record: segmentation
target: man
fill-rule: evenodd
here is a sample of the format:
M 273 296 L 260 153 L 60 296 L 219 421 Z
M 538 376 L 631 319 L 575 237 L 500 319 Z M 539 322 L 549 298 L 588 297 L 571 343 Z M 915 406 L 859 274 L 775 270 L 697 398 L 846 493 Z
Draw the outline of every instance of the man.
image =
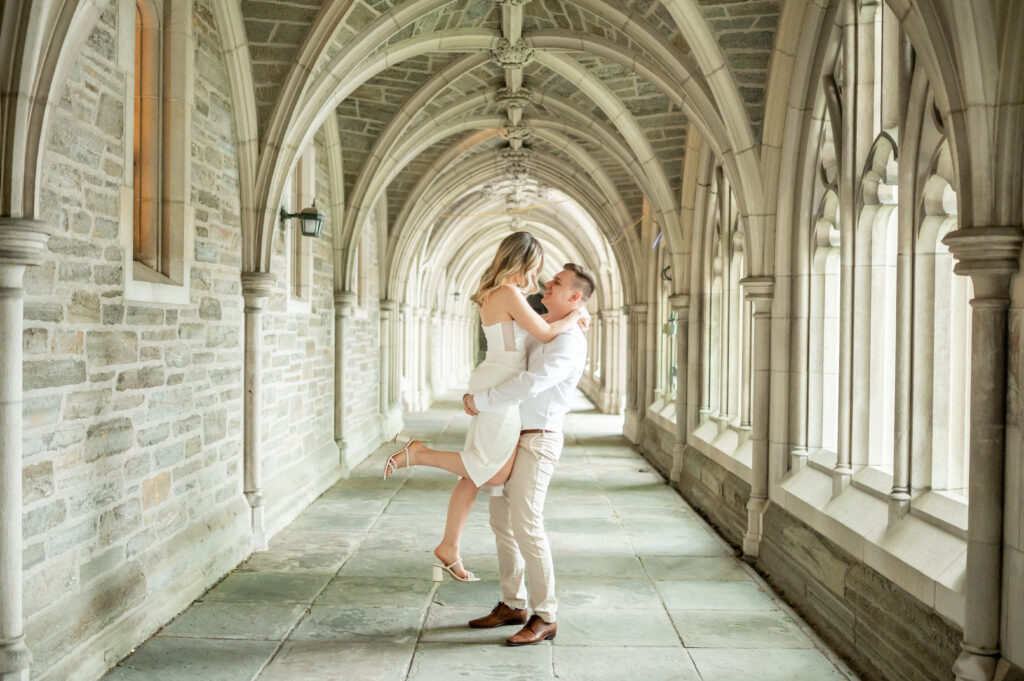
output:
M 587 354 L 586 338 L 575 325 L 545 345 L 530 336 L 527 340 L 527 370 L 514 378 L 486 391 L 462 396 L 467 414 L 475 415 L 477 411 L 520 405 L 522 429 L 512 472 L 502 494 L 490 496 L 490 519 L 496 538 L 502 599 L 489 615 L 468 622 L 470 627 L 487 628 L 513 624 L 526 624 L 520 631 L 507 640 L 509 646 L 533 645 L 555 637 L 557 631 L 555 585 L 552 557 L 543 522 L 543 508 L 547 489 L 563 446 L 562 421 L 569 410 L 571 397 L 583 373 Z M 585 303 L 595 290 L 595 275 L 585 267 L 570 263 L 547 283 L 542 301 L 547 308 L 549 321 L 560 319 Z M 527 619 L 527 602 L 534 613 Z M 530 581 L 528 594 L 524 576 Z

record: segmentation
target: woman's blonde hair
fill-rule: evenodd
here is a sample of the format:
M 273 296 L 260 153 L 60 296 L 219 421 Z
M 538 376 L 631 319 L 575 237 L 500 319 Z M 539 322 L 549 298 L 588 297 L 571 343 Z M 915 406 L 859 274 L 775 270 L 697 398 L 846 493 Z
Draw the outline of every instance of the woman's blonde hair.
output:
M 511 234 L 501 242 L 491 264 L 482 276 L 477 291 L 471 296 L 471 300 L 478 305 L 482 305 L 491 292 L 503 285 L 511 283 L 518 286 L 526 296 L 535 293 L 539 290 L 536 277 L 528 278 L 526 273 L 535 268 L 539 270 L 543 262 L 543 249 L 539 241 L 529 233 L 523 231 Z

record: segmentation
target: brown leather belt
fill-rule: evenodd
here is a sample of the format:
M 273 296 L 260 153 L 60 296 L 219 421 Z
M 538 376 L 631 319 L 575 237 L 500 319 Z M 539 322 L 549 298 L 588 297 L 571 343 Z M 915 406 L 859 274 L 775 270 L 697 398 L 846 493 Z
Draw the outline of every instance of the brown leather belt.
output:
M 550 433 L 556 433 L 557 431 L 541 429 L 525 429 L 521 431 L 521 435 L 527 434 Z

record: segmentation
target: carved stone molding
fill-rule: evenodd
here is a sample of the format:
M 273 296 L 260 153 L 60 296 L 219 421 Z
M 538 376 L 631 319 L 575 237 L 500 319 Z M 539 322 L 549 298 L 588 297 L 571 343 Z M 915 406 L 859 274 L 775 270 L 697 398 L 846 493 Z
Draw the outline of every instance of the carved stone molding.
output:
M 532 103 L 533 94 L 530 89 L 523 87 L 513 90 L 507 87 L 498 89 L 495 103 L 500 111 L 506 111 L 510 108 L 517 108 L 524 109 Z
M 507 38 L 501 38 L 495 48 L 491 50 L 492 61 L 503 69 L 522 69 L 533 61 L 535 54 L 534 48 L 528 46 L 525 40 L 521 39 L 512 44 Z

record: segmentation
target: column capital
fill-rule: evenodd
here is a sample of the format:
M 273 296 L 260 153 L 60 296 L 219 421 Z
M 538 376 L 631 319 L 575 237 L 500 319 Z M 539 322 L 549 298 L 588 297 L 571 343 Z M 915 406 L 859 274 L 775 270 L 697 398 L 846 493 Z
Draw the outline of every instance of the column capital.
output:
M 672 308 L 678 312 L 688 311 L 690 303 L 690 296 L 687 294 L 677 294 L 669 297 L 669 302 Z
M 645 300 L 644 302 L 638 302 L 632 303 L 628 305 L 629 313 L 637 315 L 646 315 L 648 311 L 648 304 Z
M 14 218 L 0 215 L 0 263 L 28 265 L 35 265 L 39 263 L 41 255 L 45 250 L 48 239 L 56 230 L 54 226 L 46 222 L 25 218 Z
M 743 289 L 745 297 L 748 301 L 763 300 L 772 300 L 774 293 L 774 277 L 768 276 L 751 276 L 741 279 L 739 282 Z
M 398 308 L 396 301 L 389 299 L 383 299 L 383 298 L 379 300 L 379 307 L 381 311 L 392 311 Z
M 351 291 L 334 291 L 335 315 L 341 317 L 345 317 L 350 316 L 357 302 L 357 296 L 355 292 Z
M 984 299 L 1009 300 L 1009 280 L 1019 269 L 1019 257 L 1024 236 L 1024 230 L 1019 226 L 997 226 L 962 228 L 948 234 L 942 240 L 957 260 L 954 269 L 955 274 L 971 276 L 975 290 L 975 300 Z
M 267 272 L 241 272 L 242 293 L 247 305 L 252 305 L 257 304 L 262 305 L 262 301 L 269 297 L 276 290 L 276 277 L 273 273 Z

